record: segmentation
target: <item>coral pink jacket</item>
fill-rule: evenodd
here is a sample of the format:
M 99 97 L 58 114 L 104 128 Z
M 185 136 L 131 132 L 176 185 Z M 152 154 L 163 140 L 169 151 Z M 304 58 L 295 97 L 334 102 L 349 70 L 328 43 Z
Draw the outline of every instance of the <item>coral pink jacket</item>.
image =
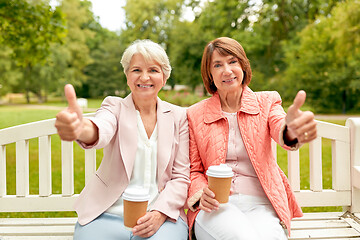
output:
M 129 184 L 132 172 L 137 149 L 137 118 L 136 111 L 131 94 L 124 99 L 117 97 L 107 97 L 103 102 L 101 107 L 96 113 L 95 117 L 89 118 L 99 127 L 99 140 L 92 146 L 86 145 L 80 142 L 82 148 L 104 148 L 103 153 L 103 158 L 100 166 L 96 173 L 90 181 L 85 187 L 76 201 L 75 206 L 78 216 L 78 221 L 82 226 L 90 222 L 109 208 L 118 199 Z M 188 127 L 185 109 L 163 101 L 158 98 L 157 103 L 158 148 L 157 157 L 157 179 L 159 194 L 151 210 L 157 210 L 167 215 L 170 220 L 175 221 L 180 217 L 187 221 L 183 207 L 186 202 L 188 187 L 190 183 L 189 174 L 189 159 L 188 152 L 189 142 Z
M 293 217 L 300 217 L 303 215 L 292 191 L 286 176 L 277 164 L 274 157 L 271 146 L 271 137 L 284 148 L 288 150 L 292 149 L 284 144 L 282 135 L 284 130 L 286 114 L 282 108 L 280 95 L 276 92 L 258 92 L 254 93 L 250 88 L 245 87 L 241 99 L 241 108 L 237 115 L 239 126 L 243 141 L 254 169 L 266 194 L 278 215 L 282 223 L 290 233 L 290 222 Z M 207 186 L 207 178 L 205 173 L 209 166 L 225 163 L 228 143 L 229 129 L 227 120 L 222 113 L 220 99 L 217 92 L 210 98 L 202 101 L 190 107 L 187 112 L 189 124 L 190 144 L 189 154 L 190 160 L 190 176 L 191 182 L 188 197 L 188 205 L 190 209 L 188 212 L 188 222 L 191 229 L 199 210 L 194 206 L 199 200 L 201 196 L 203 188 Z

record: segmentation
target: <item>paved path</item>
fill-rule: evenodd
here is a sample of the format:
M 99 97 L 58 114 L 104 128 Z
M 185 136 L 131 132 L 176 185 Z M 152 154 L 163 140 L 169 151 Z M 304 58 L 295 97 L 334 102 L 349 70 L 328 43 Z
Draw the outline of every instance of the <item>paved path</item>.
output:
M 345 120 L 351 117 L 360 117 L 360 113 L 359 115 L 346 115 L 340 114 L 342 115 L 338 115 L 328 114 L 330 115 L 324 114 L 315 114 L 315 119 L 320 120 Z
M 37 109 L 52 110 L 56 110 L 60 111 L 66 108 L 67 107 L 59 106 L 51 106 L 47 105 L 29 104 L 20 104 L 18 105 L 12 105 L 13 107 L 18 107 L 32 109 Z M 94 108 L 83 108 L 83 111 L 88 112 L 94 112 L 98 109 Z M 11 105 L 7 105 L 7 106 L 11 106 Z

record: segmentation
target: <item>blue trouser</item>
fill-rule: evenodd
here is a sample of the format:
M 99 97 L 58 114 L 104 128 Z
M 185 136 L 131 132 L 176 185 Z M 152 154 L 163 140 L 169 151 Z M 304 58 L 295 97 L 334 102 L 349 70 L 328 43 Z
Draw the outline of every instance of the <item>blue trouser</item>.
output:
M 124 227 L 123 221 L 123 217 L 117 215 L 106 213 L 104 213 L 98 217 L 91 222 L 83 226 L 78 223 L 76 223 L 74 235 L 74 240 L 139 240 L 143 239 L 160 240 L 188 240 L 188 227 L 186 223 L 179 217 L 176 223 L 169 221 L 165 221 L 162 225 L 154 235 L 148 238 L 142 238 L 138 236 L 133 236 L 132 232 L 128 230 Z

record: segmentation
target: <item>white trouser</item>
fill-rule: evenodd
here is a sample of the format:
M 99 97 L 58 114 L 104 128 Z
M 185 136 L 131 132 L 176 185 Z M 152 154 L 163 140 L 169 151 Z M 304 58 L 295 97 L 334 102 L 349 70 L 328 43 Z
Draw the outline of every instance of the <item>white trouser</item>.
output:
M 267 198 L 263 198 L 254 196 L 237 194 L 229 196 L 229 202 L 225 204 L 220 204 L 220 210 L 208 213 L 201 210 L 197 216 L 195 222 L 195 235 L 198 240 L 265 240 L 288 240 L 287 236 L 273 207 Z

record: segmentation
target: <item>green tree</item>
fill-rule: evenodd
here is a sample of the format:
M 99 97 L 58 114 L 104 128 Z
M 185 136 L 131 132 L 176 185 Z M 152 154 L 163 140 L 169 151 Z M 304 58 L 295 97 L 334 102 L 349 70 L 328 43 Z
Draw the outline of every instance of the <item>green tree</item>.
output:
M 126 30 L 121 34 L 124 36 L 131 42 L 137 39 L 150 39 L 158 43 L 164 43 L 166 46 L 169 42 L 169 32 L 170 32 L 174 22 L 180 18 L 182 12 L 183 0 L 139 0 L 135 1 L 127 0 L 126 4 L 124 7 L 126 19 L 125 18 Z
M 174 79 L 176 79 L 176 83 L 180 84 L 184 84 L 190 86 L 193 90 L 197 85 L 202 84 L 201 71 L 200 73 L 202 53 L 207 41 L 205 40 L 199 25 L 195 22 L 188 22 L 186 21 L 182 22 L 178 21 L 174 26 L 172 34 L 173 38 L 172 39 L 171 50 L 169 55 L 171 63 L 173 67 L 172 75 L 172 79 L 169 79 L 169 85 L 174 85 L 175 81 L 171 82 L 173 78 Z
M 63 14 L 57 8 L 53 9 L 50 6 L 48 1 L 44 0 L 34 1 L 16 0 L 10 1 L 2 1 L 0 4 L 0 43 L 8 46 L 12 48 L 13 57 L 23 72 L 23 77 L 18 86 L 25 90 L 28 103 L 29 101 L 29 93 L 33 92 L 41 98 L 41 91 L 36 84 L 36 80 L 33 74 L 33 69 L 36 64 L 43 64 L 50 51 L 50 45 L 55 42 L 61 43 L 65 33 Z
M 88 96 L 92 97 L 96 97 L 110 95 L 124 95 L 127 91 L 127 85 L 124 73 L 120 63 L 122 53 L 126 46 L 121 43 L 119 36 L 109 30 L 100 28 L 96 33 L 96 37 L 92 39 L 91 57 L 94 59 L 94 62 L 86 66 L 85 73 L 88 77 L 88 81 L 84 86 L 87 90 Z
M 68 62 L 71 62 L 71 52 L 66 48 L 58 44 L 53 44 L 50 48 L 51 53 L 48 56 L 44 65 L 37 64 L 34 68 L 34 74 L 37 79 L 37 88 L 41 89 L 43 93 L 43 101 L 46 102 L 49 93 L 54 93 L 63 94 L 63 83 L 72 78 L 72 68 L 69 68 Z
M 308 93 L 309 100 L 318 108 L 328 111 L 332 109 L 346 111 L 360 106 L 358 96 L 360 92 L 360 71 L 358 67 L 360 64 L 360 1 L 346 1 L 337 5 L 328 17 L 320 17 L 316 21 L 305 28 L 299 35 L 299 43 L 288 49 L 286 60 L 288 64 L 288 68 L 286 72 L 286 79 L 290 82 L 298 81 L 298 85 L 305 89 Z
M 200 26 L 206 39 L 209 41 L 215 38 L 225 36 L 229 37 L 233 37 L 238 31 L 244 31 L 249 24 L 249 18 L 253 12 L 252 7 L 253 7 L 252 2 L 247 1 L 229 0 L 225 1 L 219 0 L 215 0 L 206 2 L 204 8 L 196 20 L 196 21 Z
M 290 1 L 280 0 L 263 0 L 261 5 L 253 6 L 249 6 L 252 20 L 244 31 L 236 33 L 233 38 L 243 41 L 247 51 L 248 56 L 251 60 L 252 66 L 257 72 L 262 73 L 269 80 L 260 84 L 254 88 L 264 89 L 276 87 L 278 83 L 276 75 L 281 74 L 287 66 L 284 63 L 284 45 L 296 39 L 296 34 L 309 24 L 313 23 L 318 16 L 327 16 L 338 1 L 325 1 L 321 0 L 313 1 L 294 0 Z
M 16 62 L 13 60 L 12 55 L 12 49 L 7 46 L 3 45 L 4 46 L 0 46 L 0 96 L 2 96 L 8 93 L 13 91 L 14 87 L 18 85 L 19 80 L 22 78 L 22 74 L 20 70 L 16 67 Z
M 82 1 L 78 0 L 63 0 L 59 6 L 59 7 L 66 17 L 68 32 L 64 44 L 58 47 L 63 49 L 57 52 L 63 54 L 67 57 L 67 67 L 64 69 L 62 77 L 57 81 L 61 90 L 65 83 L 71 83 L 76 87 L 80 87 L 87 81 L 87 77 L 84 73 L 85 67 L 93 62 L 93 60 L 90 55 L 90 50 L 88 44 L 88 40 L 94 37 L 95 33 L 92 28 L 92 24 L 94 23 L 94 18 L 93 14 L 90 10 L 92 3 L 86 0 Z

